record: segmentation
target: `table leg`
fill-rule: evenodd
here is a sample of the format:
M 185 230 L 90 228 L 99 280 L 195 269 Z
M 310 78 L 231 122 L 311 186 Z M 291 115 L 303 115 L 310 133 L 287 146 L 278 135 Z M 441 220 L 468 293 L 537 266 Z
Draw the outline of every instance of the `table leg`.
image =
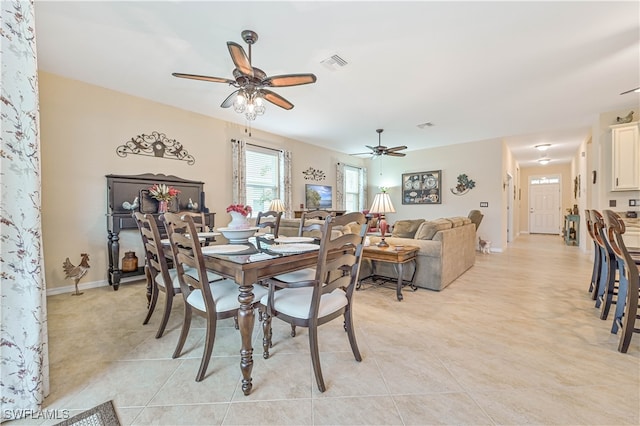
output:
M 238 297 L 240 304 L 240 308 L 238 312 L 238 323 L 241 336 L 241 361 L 240 365 L 242 373 L 242 390 L 245 395 L 249 395 L 252 388 L 252 380 L 251 375 L 253 364 L 253 357 L 252 359 L 253 350 L 251 342 L 255 319 L 253 304 L 254 295 L 252 292 L 253 288 L 252 284 L 240 286 L 240 294 Z
M 398 270 L 397 291 L 397 299 L 400 301 L 404 300 L 403 299 L 402 291 L 403 281 L 403 264 L 399 262 L 398 266 Z

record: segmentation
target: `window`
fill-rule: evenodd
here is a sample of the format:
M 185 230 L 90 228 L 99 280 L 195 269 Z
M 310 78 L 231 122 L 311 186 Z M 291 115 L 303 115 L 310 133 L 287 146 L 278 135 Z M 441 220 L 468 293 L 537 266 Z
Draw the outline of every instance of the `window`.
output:
M 360 189 L 362 185 L 362 169 L 356 167 L 345 165 L 344 168 L 344 196 L 345 208 L 347 212 L 355 212 L 360 211 L 364 208 L 361 205 L 361 193 Z
M 279 182 L 280 182 L 279 153 L 273 150 L 252 146 L 246 148 L 246 204 L 251 206 L 254 212 L 267 211 L 272 200 L 280 197 Z

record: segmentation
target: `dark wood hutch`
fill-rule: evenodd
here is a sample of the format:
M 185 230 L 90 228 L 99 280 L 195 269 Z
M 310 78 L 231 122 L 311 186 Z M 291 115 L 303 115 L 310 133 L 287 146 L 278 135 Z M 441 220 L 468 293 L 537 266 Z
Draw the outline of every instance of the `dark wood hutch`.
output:
M 120 268 L 120 253 L 119 234 L 121 230 L 137 230 L 137 226 L 132 212 L 139 211 L 152 214 L 158 219 L 158 202 L 149 196 L 148 190 L 153 184 L 162 183 L 174 187 L 180 191 L 179 195 L 169 205 L 169 211 L 196 211 L 205 213 L 206 224 L 213 229 L 215 213 L 210 213 L 205 205 L 205 194 L 203 190 L 203 182 L 183 179 L 172 175 L 156 174 L 147 173 L 138 175 L 106 175 L 107 181 L 107 222 L 108 240 L 107 244 L 108 260 L 108 281 L 114 290 L 118 290 L 121 279 L 127 277 L 139 275 L 144 275 L 144 260 L 134 272 L 123 272 Z M 139 206 L 133 210 L 129 210 L 124 207 L 125 202 L 132 203 L 137 196 Z M 189 200 L 197 204 L 197 208 L 189 208 Z M 164 226 L 159 226 L 161 232 L 164 238 L 166 234 Z

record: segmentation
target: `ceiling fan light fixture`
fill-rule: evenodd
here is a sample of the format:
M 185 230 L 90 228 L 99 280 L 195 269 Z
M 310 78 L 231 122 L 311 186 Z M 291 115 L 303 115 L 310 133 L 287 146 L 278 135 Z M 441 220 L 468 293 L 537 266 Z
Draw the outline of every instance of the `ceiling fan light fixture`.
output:
M 257 89 L 250 92 L 246 90 L 240 90 L 233 104 L 234 111 L 240 114 L 244 113 L 247 120 L 251 121 L 255 120 L 257 116 L 264 114 L 267 108 L 261 93 Z
M 539 151 L 543 152 L 550 148 L 551 144 L 547 143 L 545 144 L 539 144 L 534 147 Z

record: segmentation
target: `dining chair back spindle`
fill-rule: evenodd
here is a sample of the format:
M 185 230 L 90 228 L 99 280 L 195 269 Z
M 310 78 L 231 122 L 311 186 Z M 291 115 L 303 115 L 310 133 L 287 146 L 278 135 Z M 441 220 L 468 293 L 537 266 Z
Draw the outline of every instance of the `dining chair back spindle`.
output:
M 266 307 L 263 317 L 263 358 L 269 358 L 269 350 L 272 346 L 272 335 L 271 322 L 274 317 L 295 326 L 308 327 L 309 341 L 312 363 L 317 384 L 320 391 L 324 392 L 326 388 L 323 378 L 320 364 L 318 338 L 318 327 L 340 317 L 344 318 L 343 326 L 347 333 L 352 352 L 357 362 L 362 360 L 357 344 L 353 323 L 353 295 L 358 279 L 363 247 L 367 227 L 365 215 L 359 212 L 355 212 L 336 217 L 329 215 L 325 220 L 322 231 L 314 279 L 287 283 L 276 279 L 268 279 L 269 293 L 262 298 L 260 303 Z M 335 238 L 331 238 L 334 229 L 354 222 L 359 225 L 359 233 L 343 233 Z
M 627 353 L 633 333 L 640 333 L 640 328 L 636 328 L 635 323 L 640 320 L 638 309 L 640 302 L 640 278 L 638 261 L 627 248 L 623 237 L 624 231 L 624 223 L 616 212 L 609 210 L 603 211 L 611 241 L 611 246 L 619 265 L 620 272 L 618 294 L 618 298 L 611 332 L 615 334 L 620 330 L 618 352 Z
M 179 357 L 188 335 L 193 313 L 206 318 L 206 333 L 203 354 L 196 378 L 198 382 L 204 378 L 213 349 L 216 332 L 217 320 L 236 317 L 240 306 L 238 299 L 238 286 L 233 280 L 227 279 L 210 280 L 205 264 L 201 246 L 197 238 L 192 238 L 197 232 L 192 216 L 166 213 L 164 217 L 170 241 L 180 287 L 184 300 L 184 319 L 179 339 L 172 358 Z M 266 294 L 266 290 L 256 285 L 254 292 L 256 298 L 261 297 Z M 189 269 L 195 272 L 186 273 Z

